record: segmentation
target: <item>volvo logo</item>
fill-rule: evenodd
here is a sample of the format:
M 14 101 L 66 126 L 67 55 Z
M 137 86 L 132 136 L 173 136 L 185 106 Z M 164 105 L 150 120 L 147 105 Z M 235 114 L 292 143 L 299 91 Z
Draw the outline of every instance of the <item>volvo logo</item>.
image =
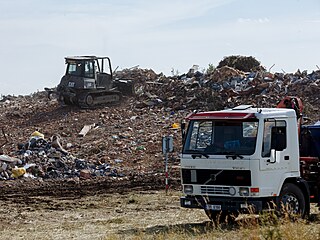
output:
M 217 176 L 223 172 L 223 170 L 220 171 L 214 174 L 210 174 L 210 178 L 203 184 L 205 185 L 212 181 L 215 182 L 217 178 Z

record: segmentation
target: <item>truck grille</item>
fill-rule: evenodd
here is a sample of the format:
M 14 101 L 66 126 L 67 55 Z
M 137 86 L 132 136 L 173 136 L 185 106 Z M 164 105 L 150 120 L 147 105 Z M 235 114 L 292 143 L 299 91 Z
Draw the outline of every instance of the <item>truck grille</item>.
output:
M 229 170 L 209 169 L 182 169 L 182 184 L 190 184 L 211 185 L 238 186 L 251 186 L 251 174 L 250 170 Z
M 207 186 L 201 186 L 201 194 L 228 194 L 230 195 L 229 187 L 223 187 Z

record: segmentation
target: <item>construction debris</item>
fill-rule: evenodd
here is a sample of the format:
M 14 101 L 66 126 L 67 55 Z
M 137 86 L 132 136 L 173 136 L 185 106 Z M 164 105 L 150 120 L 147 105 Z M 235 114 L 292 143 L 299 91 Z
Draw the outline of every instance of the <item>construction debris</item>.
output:
M 163 161 L 161 151 L 161 137 L 167 135 L 173 135 L 175 143 L 175 151 L 170 160 L 177 164 L 181 144 L 181 137 L 178 125 L 187 114 L 194 110 L 219 110 L 236 106 L 242 104 L 250 104 L 261 107 L 274 106 L 285 96 L 290 95 L 299 97 L 303 100 L 305 107 L 304 111 L 311 124 L 319 121 L 319 104 L 320 70 L 309 73 L 305 71 L 298 71 L 294 73 L 274 73 L 266 71 L 252 58 L 229 58 L 211 71 L 199 71 L 199 67 L 195 65 L 185 74 L 169 77 L 162 74 L 157 74 L 152 70 L 135 68 L 122 70 L 115 73 L 117 79 L 132 79 L 135 83 L 136 96 L 129 98 L 124 97 L 124 101 L 118 106 L 106 106 L 89 110 L 70 106 L 62 108 L 55 99 L 48 99 L 45 92 L 35 93 L 29 96 L 5 96 L 0 103 L 0 121 L 5 138 L 0 157 L 0 180 L 29 178 L 44 179 L 69 179 L 76 178 L 87 180 L 102 177 L 120 178 L 138 176 L 143 176 L 147 174 L 163 174 Z M 238 64 L 246 65 L 241 68 Z
M 68 153 L 62 146 L 60 142 L 62 137 L 55 135 L 53 136 L 50 141 L 45 140 L 44 135 L 38 131 L 31 133 L 31 137 L 27 143 L 23 144 L 19 143 L 17 152 L 15 152 L 16 157 L 10 157 L 6 155 L 0 155 L 0 179 L 5 180 L 16 179 L 21 177 L 36 178 L 67 178 L 80 177 L 80 179 L 88 179 L 94 176 L 104 176 L 123 177 L 123 174 L 117 174 L 117 169 L 111 169 L 108 164 L 90 164 L 86 160 L 77 158 Z
M 96 126 L 95 122 L 94 124 L 86 125 L 84 126 L 78 135 L 81 137 L 84 137 L 90 130 Z

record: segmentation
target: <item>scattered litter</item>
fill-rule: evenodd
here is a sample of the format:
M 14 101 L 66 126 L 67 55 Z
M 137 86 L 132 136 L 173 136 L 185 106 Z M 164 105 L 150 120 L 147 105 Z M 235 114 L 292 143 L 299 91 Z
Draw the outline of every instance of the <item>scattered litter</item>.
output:
M 96 126 L 95 122 L 94 124 L 86 125 L 85 125 L 79 133 L 78 135 L 81 137 L 84 137 L 90 130 Z

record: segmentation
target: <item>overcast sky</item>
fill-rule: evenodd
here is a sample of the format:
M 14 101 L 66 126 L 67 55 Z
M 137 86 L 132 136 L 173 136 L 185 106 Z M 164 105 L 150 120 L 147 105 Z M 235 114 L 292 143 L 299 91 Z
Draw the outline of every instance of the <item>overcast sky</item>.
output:
M 320 0 L 160 0 L 35 0 L 0 0 L 0 47 L 1 85 L 0 94 L 29 94 L 58 84 L 65 70 L 64 57 L 71 55 L 89 55 L 110 56 L 114 68 L 124 69 L 138 65 L 142 68 L 152 69 L 157 73 L 162 72 L 166 75 L 171 75 L 172 68 L 182 74 L 195 64 L 199 65 L 201 69 L 207 68 L 210 63 L 216 66 L 225 56 L 236 55 L 253 56 L 268 69 L 274 64 L 271 72 L 294 72 L 298 69 L 311 71 L 317 69 L 316 65 L 320 66 Z

